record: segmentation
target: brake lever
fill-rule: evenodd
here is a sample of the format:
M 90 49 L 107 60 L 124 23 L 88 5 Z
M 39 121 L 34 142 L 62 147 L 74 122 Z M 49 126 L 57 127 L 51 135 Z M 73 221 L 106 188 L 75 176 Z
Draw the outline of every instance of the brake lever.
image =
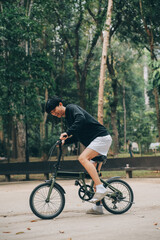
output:
M 62 140 L 60 138 L 58 141 L 57 139 L 56 145 L 61 145 L 62 144 Z
M 60 138 L 56 143 L 57 145 L 61 145 L 62 144 L 62 140 Z M 69 136 L 68 137 L 69 138 L 71 138 L 73 136 L 71 135 Z M 67 136 L 68 135 L 64 135 L 64 137 L 67 137 Z

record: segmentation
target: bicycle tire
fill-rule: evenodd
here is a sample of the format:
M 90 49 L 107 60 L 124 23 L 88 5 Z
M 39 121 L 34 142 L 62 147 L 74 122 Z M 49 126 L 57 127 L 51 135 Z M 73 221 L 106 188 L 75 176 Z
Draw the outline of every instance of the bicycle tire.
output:
M 62 211 L 65 205 L 65 198 L 64 193 L 60 187 L 55 183 L 50 197 L 50 201 L 46 203 L 46 199 L 48 195 L 49 188 L 51 184 L 49 183 L 44 183 L 39 185 L 38 185 L 31 193 L 29 201 L 30 207 L 33 213 L 38 217 L 42 219 L 52 219 L 58 216 Z
M 131 188 L 125 181 L 118 179 L 108 180 L 109 185 L 105 187 L 109 192 L 109 194 L 103 198 L 102 203 L 106 210 L 113 214 L 122 214 L 128 211 L 131 207 L 133 203 L 134 197 L 133 192 Z M 112 186 L 122 193 L 122 195 L 120 195 L 117 191 L 117 196 L 116 198 L 116 193 L 113 193 L 115 192 L 111 190 L 109 186 Z

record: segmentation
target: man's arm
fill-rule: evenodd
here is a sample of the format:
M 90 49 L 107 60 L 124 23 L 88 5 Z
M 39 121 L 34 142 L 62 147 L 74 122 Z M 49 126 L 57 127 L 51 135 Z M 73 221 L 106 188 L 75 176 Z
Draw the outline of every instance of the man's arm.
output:
M 72 135 L 76 135 L 76 133 L 80 131 L 80 130 L 83 126 L 86 120 L 86 119 L 82 111 L 80 111 L 80 109 L 76 106 L 74 105 L 70 107 L 70 114 L 72 114 L 73 119 L 74 117 L 74 121 L 73 123 L 69 128 L 66 133 L 67 133 L 68 136 Z
M 77 143 L 78 141 L 76 137 L 71 135 L 69 137 L 68 134 L 65 132 L 60 135 L 60 139 L 62 140 L 63 144 L 64 146 L 64 144 L 68 144 Z
M 66 145 L 67 144 L 77 143 L 78 141 L 76 137 L 74 136 L 71 137 L 66 139 L 64 144 Z

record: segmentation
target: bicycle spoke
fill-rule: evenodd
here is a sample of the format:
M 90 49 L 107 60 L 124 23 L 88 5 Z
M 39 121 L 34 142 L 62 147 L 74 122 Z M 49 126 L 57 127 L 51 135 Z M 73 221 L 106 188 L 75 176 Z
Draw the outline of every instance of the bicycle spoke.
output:
M 58 188 L 59 187 L 53 187 L 49 200 L 48 202 L 48 195 L 49 189 L 50 189 L 48 184 L 42 184 L 35 189 L 31 195 L 30 200 L 30 205 L 33 212 L 39 217 L 46 219 L 53 218 L 59 214 L 63 209 L 65 201 L 64 196 Z
M 133 194 L 131 189 L 128 184 L 121 180 L 112 180 L 107 188 L 109 188 L 109 192 L 106 197 L 102 201 L 105 208 L 112 213 L 117 214 L 123 213 L 127 211 L 131 206 L 133 202 Z

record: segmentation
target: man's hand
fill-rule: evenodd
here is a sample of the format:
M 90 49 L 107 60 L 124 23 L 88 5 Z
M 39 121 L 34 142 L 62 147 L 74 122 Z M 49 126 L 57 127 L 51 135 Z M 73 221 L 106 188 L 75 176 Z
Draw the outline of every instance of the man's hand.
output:
M 63 132 L 60 136 L 61 141 L 62 140 L 66 140 L 68 137 L 67 133 L 65 132 L 64 134 Z
M 61 140 L 61 147 L 62 146 L 63 146 L 65 142 L 65 140 Z M 59 147 L 60 144 L 58 143 L 60 140 L 58 140 L 57 143 L 56 147 Z

